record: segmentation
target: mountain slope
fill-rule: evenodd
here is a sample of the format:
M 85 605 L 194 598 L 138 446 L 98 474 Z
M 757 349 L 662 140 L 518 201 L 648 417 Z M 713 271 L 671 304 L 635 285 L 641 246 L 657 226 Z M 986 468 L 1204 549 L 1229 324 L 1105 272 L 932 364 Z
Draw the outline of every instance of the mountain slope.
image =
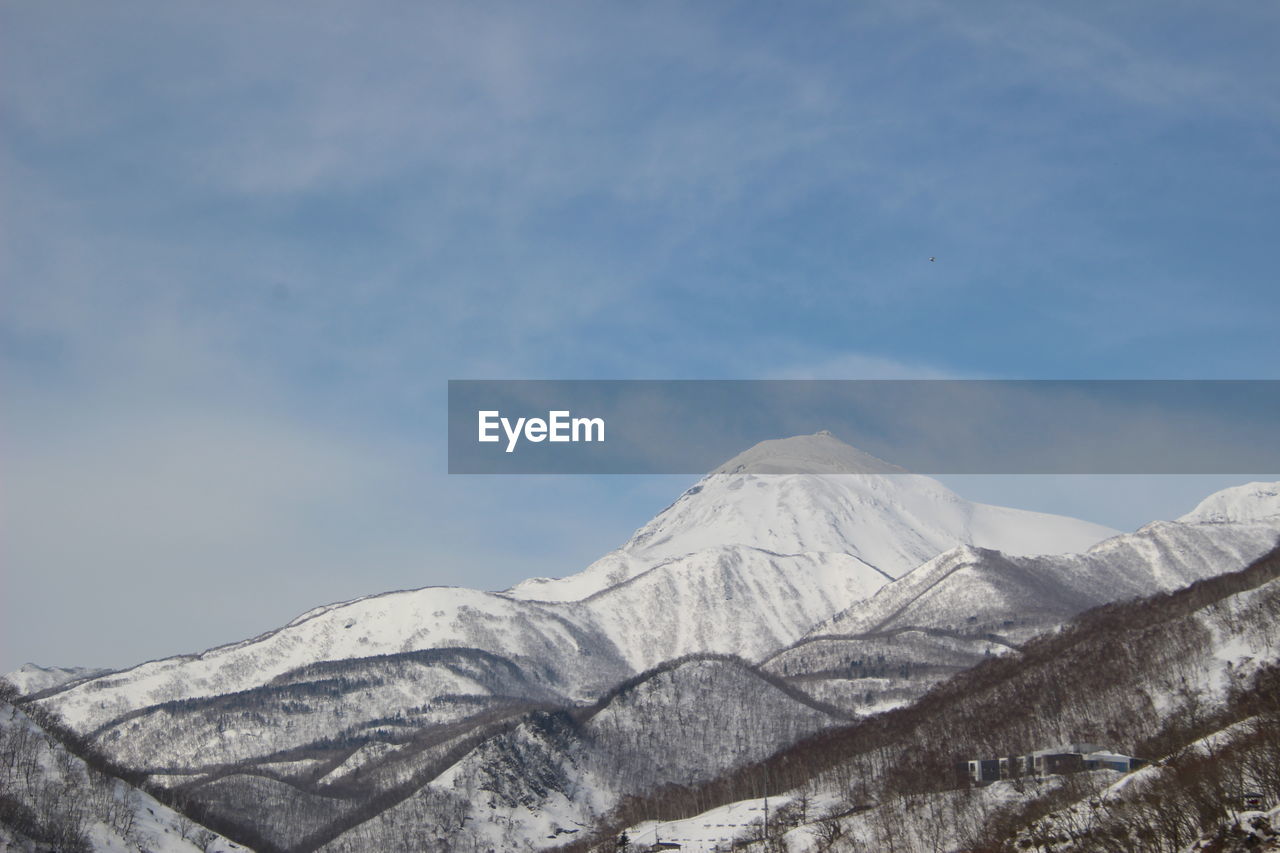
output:
M 1018 634 L 1039 633 L 1046 625 L 1063 620 L 1089 607 L 1182 587 L 1188 583 L 1248 564 L 1275 546 L 1280 530 L 1276 522 L 1189 523 L 1155 522 L 1132 534 L 1113 537 L 1080 554 L 1021 557 L 984 549 L 961 546 L 938 556 L 814 632 L 855 634 L 909 627 L 960 629 L 975 622 L 987 627 L 1009 621 L 1023 625 Z
M 246 850 L 163 805 L 140 790 L 96 770 L 68 752 L 33 719 L 5 699 L 0 699 L 0 794 L 0 849 L 18 851 L 57 850 L 70 851 L 108 850 L 131 851 L 142 849 L 163 853 L 227 853 Z
M 668 560 L 643 573 L 600 592 L 583 603 L 599 630 L 612 639 L 635 670 L 649 669 L 663 661 L 695 653 L 719 653 L 758 658 L 802 635 L 810 626 L 854 602 L 865 599 L 889 579 L 855 557 L 836 553 L 779 554 L 742 546 L 724 546 Z
M 516 598 L 546 601 L 581 600 L 635 576 L 667 559 L 732 544 L 783 554 L 814 552 L 848 554 L 895 579 L 939 553 L 965 543 L 1021 555 L 1080 551 L 1118 531 L 1080 520 L 968 502 L 931 478 L 909 474 L 854 449 L 825 433 L 760 443 L 708 475 L 642 528 L 621 548 L 605 556 L 579 574 L 556 580 L 531 578 L 506 592 Z M 771 473 L 796 469 L 805 473 Z
M 1240 789 L 1275 790 L 1276 721 L 1280 719 L 1280 548 L 1242 570 L 1206 579 L 1174 592 L 1089 610 L 1063 629 L 1026 645 L 1021 655 L 993 659 L 938 686 L 916 704 L 814 736 L 759 765 L 743 768 L 693 791 L 668 791 L 627 805 L 594 837 L 605 840 L 644 818 L 695 820 L 708 809 L 739 800 L 747 782 L 767 775 L 774 782 L 769 794 L 837 801 L 815 821 L 794 830 L 783 824 L 785 849 L 820 850 L 820 839 L 843 838 L 854 849 L 1012 849 L 1149 851 L 1183 849 L 1202 834 L 1233 820 Z M 1080 741 L 1098 743 L 1123 754 L 1165 760 L 1166 767 L 1139 771 L 1172 786 L 1167 792 L 1136 784 L 1118 808 L 1099 795 L 1122 790 L 1117 771 L 1017 780 L 992 786 L 990 798 L 957 783 L 956 761 L 1019 754 Z M 1042 824 L 1044 814 L 1078 802 L 1083 822 Z M 1147 823 L 1108 824 L 1104 810 Z M 1196 750 L 1207 734 L 1219 743 Z M 586 839 L 573 850 L 590 848 Z
M 108 674 L 111 670 L 79 667 L 44 667 L 32 663 L 27 663 L 3 677 L 16 691 L 18 695 L 27 695 L 65 686 L 73 682 Z
M 1177 520 L 1190 523 L 1203 522 L 1214 523 L 1256 521 L 1280 516 L 1280 483 L 1254 482 L 1222 490 L 1209 496 L 1190 512 Z
M 788 677 L 815 696 L 851 711 L 877 712 L 912 701 L 937 682 L 992 655 L 1004 654 L 1088 608 L 1178 588 L 1200 579 L 1241 568 L 1275 547 L 1280 537 L 1280 518 L 1264 516 L 1262 521 L 1155 522 L 1134 533 L 1113 537 L 1080 554 L 1021 557 L 965 545 L 941 554 L 828 621 L 814 627 L 805 638 L 765 659 L 766 670 Z
M 430 817 L 423 803 L 449 797 L 466 806 L 471 821 L 459 816 L 457 825 L 469 828 L 446 839 L 452 850 L 518 849 L 528 842 L 539 848 L 572 837 L 626 798 L 665 785 L 688 785 L 706 781 L 722 771 L 764 758 L 781 742 L 789 743 L 845 720 L 736 659 L 702 657 L 668 664 L 634 679 L 579 713 L 534 714 L 517 726 L 485 742 L 418 793 L 372 821 L 353 828 L 322 849 L 334 852 L 392 848 L 405 837 L 405 830 Z
M 1085 555 L 1031 556 L 1097 540 L 1107 530 L 1084 522 L 969 503 L 927 477 L 866 473 L 866 456 L 822 435 L 765 443 L 690 489 L 617 551 L 570 579 L 525 583 L 502 594 L 441 587 L 390 593 L 314 608 L 280 629 L 243 642 L 37 691 L 26 702 L 58 714 L 89 748 L 188 802 L 226 834 L 240 824 L 268 842 L 261 850 L 361 849 L 351 838 L 430 848 L 425 826 L 467 831 L 494 849 L 516 849 L 571 832 L 627 797 L 664 783 L 693 784 L 786 746 L 789 742 L 859 711 L 917 695 L 921 688 L 1100 601 L 1148 593 L 1244 563 L 1275 542 L 1278 519 L 1162 524 L 1100 544 Z M 688 660 L 708 652 L 768 660 L 760 669 L 739 662 Z M 1258 512 L 1242 499 L 1228 501 L 1231 513 Z M 620 693 L 610 688 L 647 669 L 646 676 Z M 490 795 L 495 809 L 474 812 L 476 799 Z M 800 463 L 811 473 L 766 473 Z M 673 775 L 658 779 L 658 755 Z
M 280 629 L 252 639 L 194 655 L 155 661 L 53 692 L 40 701 L 80 731 L 91 730 L 136 709 L 167 702 L 213 696 L 252 689 L 313 663 L 442 648 L 467 648 L 493 653 L 523 665 L 550 688 L 587 698 L 631 672 L 608 639 L 592 629 L 584 617 L 575 618 L 574 608 L 551 608 L 498 595 L 459 588 L 428 588 L 375 596 L 312 610 Z

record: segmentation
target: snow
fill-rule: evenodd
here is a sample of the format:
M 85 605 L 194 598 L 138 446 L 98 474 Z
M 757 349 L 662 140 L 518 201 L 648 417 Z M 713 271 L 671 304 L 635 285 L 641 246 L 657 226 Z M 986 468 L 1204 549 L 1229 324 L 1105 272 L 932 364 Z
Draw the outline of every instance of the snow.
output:
M 713 652 L 758 658 L 799 638 L 812 624 L 870 595 L 888 579 L 855 557 L 839 554 L 811 553 L 783 555 L 745 546 L 711 548 L 667 561 L 641 575 L 593 596 L 585 604 L 595 623 L 610 637 L 634 669 L 642 671 L 666 660 L 697 652 Z M 744 611 L 753 615 L 751 619 L 742 618 Z
M 159 853 L 253 853 L 244 848 L 193 823 L 144 792 L 125 783 L 90 771 L 81 759 L 69 753 L 20 710 L 7 702 L 0 702 L 0 735 L 12 738 L 22 729 L 35 736 L 27 742 L 29 749 L 37 750 L 38 775 L 33 783 L 18 773 L 8 780 L 0 779 L 5 785 L 7 797 L 30 805 L 29 797 L 38 797 L 42 788 L 77 790 L 87 802 L 94 799 L 89 792 L 91 788 L 108 799 L 114 799 L 134 814 L 127 840 L 114 826 L 99 818 L 92 807 L 88 809 L 85 829 L 94 851 L 136 853 L 139 849 Z M 0 849 L 6 849 L 9 841 L 22 850 L 19 837 L 6 839 L 0 824 Z M 202 843 L 197 844 L 198 835 L 203 835 Z
M 120 724 L 97 742 L 142 767 L 145 761 L 175 772 L 223 761 L 253 761 L 353 731 L 409 708 L 418 709 L 405 726 L 449 725 L 510 698 L 559 706 L 590 702 L 624 679 L 675 658 L 697 653 L 731 654 L 762 661 L 790 647 L 772 666 L 787 677 L 786 660 L 824 665 L 842 655 L 841 637 L 794 645 L 804 637 L 895 632 L 891 639 L 944 668 L 996 649 L 964 620 L 998 621 L 1013 612 L 1025 621 L 1001 634 L 1035 633 L 1095 604 L 1180 587 L 1195 579 L 1237 569 L 1274 547 L 1280 528 L 1276 484 L 1254 484 L 1214 495 L 1178 522 L 1160 522 L 1126 535 L 1084 521 L 968 502 L 930 478 L 904 472 L 822 434 L 761 443 L 701 480 L 622 545 L 574 576 L 526 581 L 503 593 L 439 587 L 388 593 L 312 608 L 282 628 L 242 642 L 91 678 L 64 670 L 27 669 L 12 676 L 34 690 L 66 684 L 40 702 L 82 733 Z M 774 713 L 788 722 L 740 726 L 763 735 L 829 724 L 828 714 L 740 679 L 736 663 L 687 665 L 602 709 L 585 729 L 625 744 L 637 732 L 674 740 L 696 724 L 662 725 L 663 714 L 732 718 L 707 710 L 707 696 L 722 702 L 726 684 L 748 684 L 733 712 Z M 181 744 L 167 709 L 147 709 L 163 702 L 306 684 L 317 662 L 346 662 L 343 674 L 375 673 L 380 682 L 341 691 L 263 727 L 252 721 L 213 726 L 200 708 L 183 708 Z M 536 731 L 523 732 L 579 789 L 549 793 L 503 819 L 539 837 L 561 834 L 628 792 L 610 789 L 608 774 L 575 764 L 590 752 L 561 752 Z M 1226 688 L 1227 663 L 1240 667 L 1264 641 L 1220 629 L 1204 677 L 1216 693 Z M 476 749 L 431 784 L 464 791 L 498 760 Z M 332 782 L 366 764 L 394 763 L 399 748 L 375 737 L 328 774 Z M 677 827 L 694 843 L 722 843 L 720 832 L 747 820 L 749 804 L 702 825 Z M 427 650 L 486 655 L 397 671 L 381 657 Z M 885 680 L 868 711 L 909 701 L 908 686 Z M 832 679 L 811 688 L 815 697 L 856 700 L 854 682 Z M 716 732 L 697 745 L 731 761 Z M 427 804 L 412 799 L 395 812 L 406 821 Z M 442 695 L 466 701 L 443 710 L 428 706 Z M 766 739 L 749 746 L 763 756 L 780 745 Z M 858 679 L 856 692 L 869 693 L 869 679 Z
M 13 685 L 20 695 L 28 695 L 67 684 L 74 681 L 104 674 L 110 670 L 76 667 L 46 667 L 31 663 L 27 663 L 2 677 Z
M 827 435 L 764 442 L 729 463 L 738 473 L 709 475 L 633 536 L 628 543 L 578 575 L 559 581 L 526 582 L 503 594 L 439 587 L 377 595 L 312 609 L 277 631 L 201 654 L 151 662 L 61 692 L 47 701 L 75 728 L 96 727 L 131 710 L 175 699 L 211 696 L 252 688 L 317 661 L 350 659 L 445 647 L 476 648 L 517 661 L 538 662 L 554 673 L 556 689 L 585 700 L 614 681 L 670 658 L 697 652 L 724 652 L 760 657 L 799 638 L 809 627 L 867 598 L 883 585 L 937 554 L 962 542 L 1033 552 L 1068 550 L 1093 543 L 1114 531 L 1077 520 L 969 503 L 930 478 L 907 474 L 873 475 L 846 472 L 886 466 Z M 797 457 L 835 474 L 755 474 Z
M 726 850 L 734 841 L 758 838 L 767 809 L 774 811 L 792 803 L 796 797 L 784 795 L 775 797 L 744 800 L 725 805 L 684 820 L 668 821 L 647 821 L 628 828 L 627 833 L 634 847 L 642 850 L 659 841 L 682 844 L 682 853 L 710 853 L 715 850 Z M 811 805 L 816 814 L 823 803 L 815 803 Z
M 1017 617 L 1026 620 L 1032 634 L 1092 606 L 1178 588 L 1199 579 L 1242 568 L 1275 547 L 1280 529 L 1274 521 L 1232 523 L 1152 523 L 1134 533 L 1114 536 L 1081 553 L 1027 557 L 964 545 L 941 554 L 891 584 L 887 584 L 870 599 L 812 630 L 812 634 L 855 634 L 906 627 L 962 627 L 969 618 L 981 624 Z
M 1178 519 L 1182 522 L 1215 523 L 1252 521 L 1280 516 L 1280 482 L 1252 482 L 1247 484 L 1222 490 L 1209 496 L 1190 512 Z
M 352 659 L 434 648 L 475 648 L 513 659 L 526 658 L 560 666 L 557 672 L 572 675 L 583 642 L 591 644 L 596 655 L 608 657 L 607 643 L 561 612 L 491 593 L 458 588 L 432 587 L 419 590 L 372 596 L 339 606 L 319 608 L 283 628 L 246 641 L 213 649 L 202 654 L 154 661 L 71 688 L 47 700 L 70 723 L 80 728 L 99 725 L 130 709 L 176 699 L 217 695 L 252 688 L 317 661 Z
M 785 554 L 813 552 L 851 554 L 889 577 L 899 577 L 937 554 L 964 543 L 1021 554 L 1078 552 L 1118 532 L 1112 529 L 1076 519 L 969 502 L 929 477 L 907 474 L 859 452 L 830 437 L 802 436 L 758 444 L 698 482 L 621 546 L 577 574 L 558 580 L 540 578 L 519 584 L 506 592 L 512 597 L 544 601 L 579 601 L 635 576 L 667 559 L 732 544 Z M 806 473 L 768 472 L 806 467 Z M 795 458 L 808 459 L 808 466 L 792 465 Z

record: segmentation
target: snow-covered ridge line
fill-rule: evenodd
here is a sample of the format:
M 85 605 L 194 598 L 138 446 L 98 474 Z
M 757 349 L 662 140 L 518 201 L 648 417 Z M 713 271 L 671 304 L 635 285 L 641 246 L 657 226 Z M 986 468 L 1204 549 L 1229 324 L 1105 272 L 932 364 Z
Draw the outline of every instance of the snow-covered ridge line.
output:
M 581 601 L 669 559 L 727 545 L 754 547 L 779 554 L 838 553 L 851 555 L 885 575 L 898 578 L 931 557 L 958 544 L 972 544 L 1017 554 L 1066 553 L 1082 550 L 1119 531 L 1080 520 L 965 501 L 937 481 L 918 475 L 799 474 L 785 475 L 743 473 L 710 475 L 688 490 L 617 549 L 576 574 L 557 579 L 539 578 L 518 583 L 503 593 L 512 597 L 540 601 Z
M 227 651 L 245 647 L 267 640 L 287 630 L 340 608 L 372 599 L 433 589 L 467 589 L 462 587 L 445 585 L 429 585 L 424 587 L 380 592 L 310 608 L 283 626 L 271 629 L 249 638 L 216 645 L 202 651 L 148 659 L 128 667 L 114 670 L 97 670 L 85 677 L 61 683 L 34 693 L 19 695 L 23 701 L 37 701 L 96 680 L 128 675 L 152 664 L 175 662 L 200 661 Z M 12 683 L 12 673 L 3 677 Z M 26 664 L 43 669 L 47 669 L 34 664 Z
M 63 689 L 67 689 L 99 677 L 114 674 L 115 670 L 104 668 L 62 667 L 44 667 L 28 662 L 18 669 L 4 676 L 0 681 L 13 687 L 16 696 L 23 699 L 33 699 Z
M 1081 553 L 1031 557 L 1014 555 L 964 544 L 941 554 L 891 584 L 887 584 L 866 602 L 859 602 L 812 629 L 811 634 L 864 634 L 878 631 L 910 611 L 919 611 L 925 599 L 936 597 L 946 588 L 949 601 L 964 593 L 981 614 L 1021 584 L 1042 588 L 1047 582 L 1065 598 L 1054 605 L 1058 609 L 1077 598 L 1087 606 L 1174 589 L 1198 579 L 1219 573 L 1222 568 L 1246 564 L 1272 549 L 1280 537 L 1280 525 L 1268 517 L 1256 521 L 1192 522 L 1153 521 L 1134 532 L 1110 537 Z M 980 573 L 1003 573 L 1006 585 L 993 591 L 995 598 L 976 598 Z M 920 626 L 947 627 L 918 621 Z
M 299 686 L 297 680 L 309 677 L 319 680 L 330 674 L 345 674 L 354 669 L 374 663 L 390 663 L 398 661 L 442 661 L 452 657 L 473 658 L 497 664 L 522 680 L 526 673 L 510 658 L 480 649 L 465 647 L 438 647 L 364 657 L 317 661 L 280 674 L 263 683 L 239 690 L 211 695 L 174 699 L 132 709 L 119 716 L 107 720 L 86 735 L 91 740 L 131 720 L 156 712 L 184 707 L 188 709 L 223 703 L 238 697 L 269 696 L 275 692 L 286 692 Z M 23 697 L 21 701 L 35 701 L 35 697 Z M 513 698 L 492 695 L 491 699 Z M 167 768 L 164 772 L 177 772 Z
M 592 681 L 595 671 L 613 681 L 610 669 L 622 666 L 610 643 L 585 619 L 575 618 L 574 608 L 553 608 L 459 587 L 427 587 L 417 590 L 364 597 L 349 604 L 314 613 L 312 617 L 245 641 L 218 647 L 203 654 L 156 660 L 43 698 L 77 728 L 95 728 L 131 709 L 172 700 L 247 690 L 297 668 L 320 661 L 379 656 L 404 651 L 444 647 L 478 648 L 507 656 L 535 656 L 567 678 L 579 670 Z M 585 642 L 595 652 L 584 671 L 573 656 Z
M 1252 482 L 1219 491 L 1206 498 L 1194 509 L 1177 520 L 1181 522 L 1217 523 L 1259 520 L 1280 515 L 1280 483 Z

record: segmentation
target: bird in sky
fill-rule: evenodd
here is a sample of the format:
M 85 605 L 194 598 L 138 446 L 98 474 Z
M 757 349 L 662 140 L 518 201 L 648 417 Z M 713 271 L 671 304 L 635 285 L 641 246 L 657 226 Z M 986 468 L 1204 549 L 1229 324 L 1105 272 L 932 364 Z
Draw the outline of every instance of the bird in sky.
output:
M 936 257 L 932 256 L 927 259 L 931 262 L 935 262 L 936 261 Z

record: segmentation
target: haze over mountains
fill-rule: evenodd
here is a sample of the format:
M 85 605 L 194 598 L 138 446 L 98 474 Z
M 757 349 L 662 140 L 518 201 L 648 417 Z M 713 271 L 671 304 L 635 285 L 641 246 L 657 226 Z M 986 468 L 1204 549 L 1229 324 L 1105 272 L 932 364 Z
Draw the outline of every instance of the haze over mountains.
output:
M 1069 518 L 968 502 L 928 477 L 912 475 L 821 433 L 761 443 L 718 467 L 616 549 L 573 576 L 529 579 L 501 593 L 439 587 L 381 594 L 315 608 L 275 631 L 198 654 L 163 659 L 111 674 L 23 670 L 7 678 L 28 707 L 52 716 L 88 752 L 184 805 L 210 827 L 261 850 L 362 850 L 412 843 L 461 850 L 537 848 L 585 831 L 624 800 L 663 785 L 701 783 L 824 729 L 913 700 L 942 678 L 1017 645 L 1094 605 L 1176 589 L 1192 581 L 1241 568 L 1274 548 L 1280 529 L 1280 493 L 1274 485 L 1253 484 L 1213 495 L 1177 522 L 1156 522 L 1130 535 Z

